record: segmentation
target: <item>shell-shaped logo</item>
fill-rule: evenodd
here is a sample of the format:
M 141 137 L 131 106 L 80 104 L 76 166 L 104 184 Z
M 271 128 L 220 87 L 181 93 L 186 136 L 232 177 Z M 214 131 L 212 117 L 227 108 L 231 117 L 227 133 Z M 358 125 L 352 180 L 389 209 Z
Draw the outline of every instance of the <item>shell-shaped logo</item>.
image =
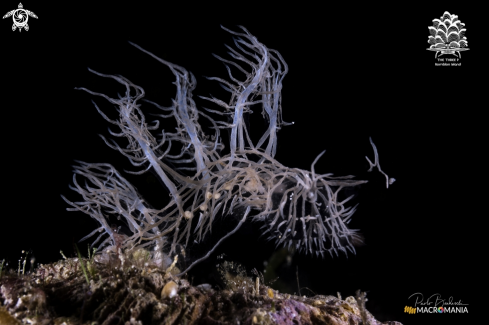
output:
M 19 3 L 18 8 L 10 11 L 6 14 L 3 17 L 3 19 L 10 17 L 12 17 L 13 20 L 12 31 L 14 31 L 18 28 L 19 32 L 24 28 L 27 32 L 29 29 L 29 25 L 27 24 L 29 16 L 37 19 L 38 17 L 31 11 L 23 9 L 23 7 L 22 3 Z
M 446 11 L 445 11 L 441 18 L 441 19 L 433 19 L 433 26 L 428 27 L 430 35 L 428 39 L 430 46 L 427 50 L 436 51 L 435 58 L 440 54 L 440 56 L 446 54 L 452 54 L 456 56 L 461 57 L 460 51 L 470 50 L 467 47 L 468 44 L 465 35 L 466 29 L 464 28 L 465 24 L 460 21 L 457 15 L 453 15 Z

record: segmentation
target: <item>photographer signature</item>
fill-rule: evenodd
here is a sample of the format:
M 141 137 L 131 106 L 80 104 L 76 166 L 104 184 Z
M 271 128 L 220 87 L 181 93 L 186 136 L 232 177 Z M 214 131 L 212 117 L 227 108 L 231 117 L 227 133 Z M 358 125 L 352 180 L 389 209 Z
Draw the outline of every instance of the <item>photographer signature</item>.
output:
M 412 297 L 415 297 L 415 302 L 414 307 L 421 306 L 447 306 L 451 305 L 456 306 L 465 306 L 469 304 L 463 304 L 462 300 L 454 301 L 454 299 L 451 295 L 448 299 L 443 299 L 441 298 L 441 294 L 437 293 L 434 294 L 430 296 L 425 300 L 423 294 L 418 292 L 417 292 L 408 297 L 408 299 Z

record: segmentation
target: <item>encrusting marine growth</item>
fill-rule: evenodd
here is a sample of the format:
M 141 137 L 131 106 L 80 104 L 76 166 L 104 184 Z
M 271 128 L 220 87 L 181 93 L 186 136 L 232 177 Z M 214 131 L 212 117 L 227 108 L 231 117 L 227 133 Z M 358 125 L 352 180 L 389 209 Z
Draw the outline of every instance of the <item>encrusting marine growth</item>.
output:
M 201 97 L 223 108 L 198 110 L 191 96 L 196 84 L 195 77 L 182 67 L 159 58 L 135 44 L 131 44 L 167 66 L 175 76 L 176 96 L 169 108 L 144 99 L 145 91 L 122 76 L 106 75 L 90 70 L 94 74 L 115 80 L 126 87 L 125 95 L 114 98 L 82 88 L 91 94 L 105 98 L 118 109 L 119 120 L 111 120 L 93 103 L 104 119 L 120 128 L 119 134 L 108 130 L 113 136 L 126 138 L 130 144 L 125 148 L 102 137 L 106 144 L 128 158 L 132 164 L 143 170 L 128 173 L 140 175 L 152 168 L 171 193 L 171 200 L 163 209 L 153 209 L 127 180 L 111 164 L 78 162 L 80 166 L 75 166 L 72 189 L 82 195 L 84 201 L 72 202 L 61 196 L 72 208 L 68 211 L 82 211 L 98 221 L 100 226 L 81 240 L 98 235 L 92 246 L 99 243 L 98 251 L 109 251 L 118 254 L 124 264 L 122 252 L 152 247 L 151 258 L 156 265 L 164 268 L 170 265 L 179 245 L 187 245 L 190 239 L 198 242 L 209 234 L 217 216 L 239 215 L 240 221 L 235 230 L 220 240 L 216 246 L 226 237 L 237 230 L 243 222 L 256 221 L 263 225 L 263 232 L 278 245 L 291 246 L 307 253 L 322 255 L 326 252 L 355 252 L 353 244 L 357 239 L 356 231 L 346 227 L 356 208 L 345 205 L 351 197 L 340 201 L 337 194 L 344 188 L 366 183 L 362 180 L 352 180 L 353 176 L 335 177 L 330 174 L 316 174 L 315 166 L 324 151 L 312 162 L 311 171 L 286 167 L 274 159 L 277 147 L 277 131 L 283 126 L 291 124 L 283 121 L 281 101 L 282 80 L 288 71 L 288 67 L 280 54 L 262 44 L 242 26 L 243 34 L 221 27 L 235 36 L 234 44 L 242 53 L 228 46 L 230 56 L 251 68 L 249 72 L 236 63 L 217 56 L 226 66 L 231 82 L 215 77 L 207 79 L 219 81 L 222 87 L 232 94 L 228 103 L 216 98 Z M 270 124 L 257 143 L 252 142 L 244 118 L 259 103 L 262 107 L 262 114 Z M 159 117 L 176 119 L 176 132 L 161 130 L 157 139 L 150 131 L 158 131 L 160 121 L 147 122 L 141 108 L 141 100 L 162 110 Z M 132 234 L 123 234 L 108 224 L 108 217 L 115 214 L 121 218 Z M 224 145 L 220 133 L 221 129 L 230 129 L 229 153 L 223 154 Z M 199 119 L 208 119 L 213 133 L 210 137 L 200 128 Z M 232 76 L 230 65 L 247 75 L 246 80 L 239 80 Z M 377 151 L 371 139 L 376 161 L 370 164 L 379 168 Z M 170 154 L 170 148 L 180 145 L 180 154 Z M 86 178 L 84 187 L 77 180 L 77 174 Z M 395 180 L 384 174 L 389 185 Z M 222 120 L 211 116 L 222 116 Z

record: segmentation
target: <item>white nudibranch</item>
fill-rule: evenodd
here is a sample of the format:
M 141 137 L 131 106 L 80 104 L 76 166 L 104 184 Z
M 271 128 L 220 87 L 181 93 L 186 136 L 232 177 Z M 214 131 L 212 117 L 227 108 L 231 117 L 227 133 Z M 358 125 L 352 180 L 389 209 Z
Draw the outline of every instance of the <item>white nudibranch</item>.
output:
M 83 88 L 79 88 L 93 95 L 104 98 L 116 108 L 119 118 L 113 121 L 94 103 L 97 110 L 108 122 L 119 127 L 121 132 L 111 134 L 128 140 L 129 144 L 122 146 L 101 136 L 109 147 L 122 153 L 140 171 L 127 171 L 138 176 L 150 170 L 161 179 L 171 198 L 161 209 L 154 209 L 128 181 L 111 164 L 78 162 L 80 166 L 75 166 L 72 189 L 83 196 L 83 201 L 72 202 L 61 196 L 72 207 L 66 210 L 84 212 L 99 222 L 101 226 L 81 240 L 98 235 L 92 245 L 98 244 L 98 252 L 108 247 L 117 248 L 118 252 L 152 246 L 158 250 L 149 252 L 151 259 L 161 260 L 161 251 L 173 257 L 179 248 L 194 242 L 199 242 L 212 231 L 213 224 L 222 218 L 234 214 L 238 216 L 236 228 L 220 239 L 207 255 L 191 264 L 189 268 L 204 259 L 227 237 L 237 231 L 244 222 L 259 221 L 263 226 L 261 231 L 278 245 L 296 248 L 300 251 L 323 256 L 325 252 L 355 252 L 353 245 L 359 234 L 347 227 L 356 207 L 345 205 L 350 198 L 339 200 L 338 193 L 343 189 L 367 182 L 362 180 L 353 180 L 352 176 L 334 177 L 330 174 L 316 174 L 314 166 L 324 152 L 320 153 L 311 165 L 311 171 L 286 167 L 275 159 L 277 147 L 277 131 L 290 124 L 282 119 L 282 82 L 289 68 L 278 51 L 268 48 L 242 26 L 238 33 L 222 27 L 235 37 L 231 56 L 240 64 L 215 56 L 226 64 L 231 82 L 215 76 L 207 79 L 219 81 L 224 89 L 231 93 L 229 101 L 210 97 L 200 97 L 217 105 L 217 109 L 197 108 L 192 94 L 197 82 L 193 74 L 182 67 L 162 59 L 135 44 L 131 44 L 169 68 L 175 77 L 176 95 L 168 108 L 148 100 L 141 101 L 145 95 L 144 89 L 119 75 L 108 75 L 89 70 L 96 75 L 114 80 L 126 88 L 122 95 L 112 97 Z M 245 123 L 247 116 L 259 108 L 269 127 L 260 134 L 249 135 L 259 131 Z M 159 119 L 149 122 L 143 112 L 148 104 L 161 111 L 160 119 L 173 119 L 177 128 L 167 127 L 168 120 L 161 124 Z M 177 284 L 168 282 L 161 295 L 170 297 L 176 294 Z M 386 176 L 387 186 L 395 181 L 380 170 L 376 148 L 371 140 L 376 162 L 370 164 Z M 118 213 L 117 227 L 123 226 L 124 232 L 120 234 L 112 228 L 110 216 Z M 246 77 L 240 80 L 231 74 L 231 67 L 245 73 Z M 223 128 L 230 131 L 226 147 L 220 132 Z M 210 125 L 206 134 L 202 125 Z M 199 212 L 198 221 L 193 218 L 195 212 Z M 80 176 L 86 179 L 82 182 L 77 181 Z M 166 130 L 159 130 L 160 125 L 164 125 Z

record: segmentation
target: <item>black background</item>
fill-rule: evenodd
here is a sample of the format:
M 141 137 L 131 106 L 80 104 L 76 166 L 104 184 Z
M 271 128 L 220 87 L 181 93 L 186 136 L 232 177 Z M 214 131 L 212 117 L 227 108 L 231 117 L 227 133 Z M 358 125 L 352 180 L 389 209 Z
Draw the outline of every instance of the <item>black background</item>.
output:
M 482 279 L 477 251 L 483 247 L 482 223 L 487 214 L 482 208 L 486 191 L 484 147 L 487 81 L 483 72 L 482 43 L 486 42 L 474 12 L 461 6 L 422 8 L 368 6 L 322 7 L 278 4 L 262 7 L 240 2 L 228 6 L 160 5 L 90 4 L 86 2 L 58 6 L 23 1 L 24 8 L 33 11 L 39 18 L 29 18 L 30 31 L 12 32 L 10 18 L 1 21 L 0 30 L 2 97 L 2 214 L 0 226 L 0 258 L 9 261 L 9 267 L 16 268 L 22 250 L 30 250 L 38 263 L 49 263 L 61 258 L 60 249 L 68 256 L 75 256 L 73 244 L 96 227 L 97 223 L 85 214 L 66 211 L 67 205 L 59 195 L 75 201 L 80 198 L 70 188 L 74 160 L 111 163 L 119 170 L 135 170 L 124 157 L 107 147 L 97 133 L 108 137 L 107 124 L 90 103 L 93 98 L 104 112 L 115 112 L 109 103 L 73 88 L 84 87 L 113 96 L 125 90 L 114 82 L 89 73 L 88 67 L 105 74 L 121 74 L 145 89 L 148 98 L 167 107 L 176 94 L 170 69 L 130 45 L 127 41 L 132 41 L 166 60 L 184 67 L 195 75 L 198 81 L 194 96 L 198 106 L 217 108 L 195 95 L 228 98 L 216 82 L 206 80 L 203 76 L 216 76 L 227 79 L 226 69 L 211 53 L 228 58 L 224 44 L 232 45 L 232 36 L 220 28 L 220 24 L 236 31 L 241 24 L 268 47 L 279 51 L 290 68 L 283 84 L 283 119 L 296 122 L 278 132 L 277 160 L 287 166 L 307 169 L 320 151 L 327 150 L 316 166 L 317 173 L 351 174 L 370 181 L 353 192 L 359 206 L 351 225 L 364 233 L 366 245 L 358 249 L 356 255 L 322 258 L 292 254 L 290 265 L 284 264 L 277 270 L 280 281 L 287 284 L 291 293 L 297 292 L 296 273 L 298 269 L 301 294 L 354 295 L 355 290 L 367 291 L 367 308 L 381 320 L 397 320 L 407 324 L 469 322 L 480 310 L 475 299 Z M 273 243 L 260 238 L 260 225 L 249 225 L 229 239 L 204 263 L 188 274 L 195 284 L 206 282 L 216 285 L 216 255 L 225 254 L 225 260 L 239 262 L 249 271 L 254 268 L 261 271 L 276 249 Z M 469 50 L 462 53 L 462 67 L 435 67 L 434 53 L 427 51 L 428 27 L 446 11 L 457 14 L 466 25 Z M 407 315 L 402 311 L 415 303 L 409 296 L 417 292 L 428 296 L 438 293 L 445 299 L 461 300 L 468 305 L 469 314 Z M 155 207 L 166 203 L 169 195 L 150 175 L 126 176 Z M 382 169 L 397 180 L 389 189 L 385 189 L 385 178 L 377 172 L 367 173 L 366 155 L 373 159 L 369 136 L 377 146 Z M 227 228 L 216 225 L 215 238 L 189 250 L 195 255 L 204 254 Z M 251 120 L 254 131 L 264 131 L 258 111 Z M 17 7 L 17 2 L 3 2 L 0 9 L 5 13 Z

